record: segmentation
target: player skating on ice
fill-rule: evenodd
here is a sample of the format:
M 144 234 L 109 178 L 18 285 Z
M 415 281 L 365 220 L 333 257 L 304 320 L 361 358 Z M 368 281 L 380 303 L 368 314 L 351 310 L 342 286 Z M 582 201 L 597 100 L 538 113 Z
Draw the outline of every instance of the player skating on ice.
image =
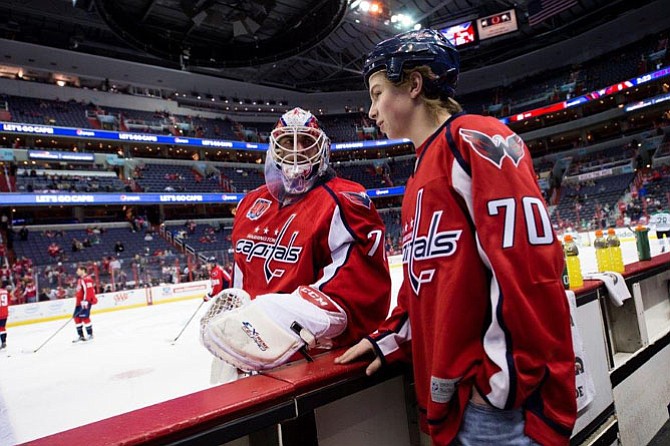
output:
M 90 317 L 91 306 L 98 302 L 95 291 L 95 286 L 93 280 L 89 275 L 85 266 L 78 266 L 76 272 L 78 276 L 75 295 L 76 299 L 76 304 L 73 315 L 78 336 L 73 342 L 79 342 L 88 340 L 84 336 L 84 327 L 90 341 L 93 339 L 93 329 Z
M 458 50 L 440 33 L 431 29 L 402 33 L 377 45 L 364 63 L 364 79 L 372 101 L 369 115 L 389 138 L 409 138 L 414 144 L 417 158 L 415 168 L 406 185 L 401 214 L 404 281 L 398 295 L 398 307 L 376 333 L 363 340 L 335 361 L 344 364 L 366 353 L 379 355 L 366 369 L 369 375 L 388 362 L 412 359 L 417 398 L 424 431 L 430 434 L 434 445 L 464 444 L 469 445 L 568 445 L 576 416 L 574 355 L 571 336 L 569 308 L 561 280 L 564 263 L 561 246 L 552 229 L 527 148 L 521 139 L 496 118 L 465 114 L 453 98 L 459 71 Z
M 296 107 L 283 115 L 271 133 L 265 168 L 266 184 L 247 194 L 238 207 L 232 233 L 234 255 L 233 290 L 224 290 L 201 322 L 203 344 L 217 357 L 245 371 L 268 369 L 289 361 L 296 352 L 316 347 L 325 348 L 349 345 L 381 322 L 388 312 L 391 282 L 384 250 L 384 226 L 372 202 L 361 185 L 338 177 L 329 166 L 330 142 L 311 113 Z M 220 310 L 238 307 L 230 312 Z
M 655 213 L 651 215 L 649 223 L 650 228 L 654 229 L 661 249 L 660 252 L 662 253 L 666 251 L 666 244 L 670 243 L 670 212 L 664 210 L 663 206 L 659 203 Z
M 212 256 L 208 258 L 206 266 L 210 277 L 210 285 L 211 289 L 204 297 L 205 302 L 209 301 L 213 297 L 220 293 L 223 290 L 231 287 L 232 281 L 229 273 L 218 264 L 216 258 Z
M 9 298 L 9 293 L 11 290 L 11 286 L 7 285 L 6 287 L 0 287 L 0 349 L 5 349 L 7 346 L 6 341 L 7 337 L 6 328 L 5 329 L 8 316 Z

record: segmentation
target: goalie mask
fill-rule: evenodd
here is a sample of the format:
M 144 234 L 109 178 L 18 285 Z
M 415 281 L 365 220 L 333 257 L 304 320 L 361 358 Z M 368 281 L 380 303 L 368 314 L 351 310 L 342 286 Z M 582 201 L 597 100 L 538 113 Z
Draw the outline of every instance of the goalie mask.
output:
M 284 114 L 271 132 L 265 166 L 265 173 L 266 183 L 272 195 L 282 203 L 293 198 L 298 198 L 312 188 L 320 176 L 326 172 L 329 164 L 330 140 L 320 128 L 316 118 L 309 112 L 297 107 Z

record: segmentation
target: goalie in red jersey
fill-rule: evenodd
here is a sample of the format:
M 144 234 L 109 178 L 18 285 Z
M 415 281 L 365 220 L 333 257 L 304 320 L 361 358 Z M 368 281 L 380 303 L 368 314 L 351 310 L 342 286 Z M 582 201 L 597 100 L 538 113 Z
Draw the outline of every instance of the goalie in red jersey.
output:
M 324 349 L 349 345 L 376 327 L 386 316 L 389 309 L 391 282 L 384 250 L 384 226 L 372 202 L 361 185 L 338 177 L 329 165 L 330 142 L 311 112 L 296 108 L 283 115 L 271 133 L 265 164 L 266 184 L 248 193 L 239 204 L 232 232 L 234 255 L 233 289 L 221 292 L 200 324 L 203 344 L 217 357 L 244 371 L 269 369 L 291 360 L 296 352 L 316 348 Z
M 380 329 L 335 360 L 343 364 L 369 352 L 378 355 L 366 371 L 370 375 L 385 363 L 403 359 L 413 361 L 415 387 L 424 430 L 430 434 L 434 445 L 568 445 L 576 416 L 574 355 L 571 334 L 569 307 L 561 280 L 564 263 L 561 244 L 552 230 L 547 210 L 537 183 L 529 153 L 521 138 L 495 118 L 466 114 L 453 98 L 459 71 L 458 50 L 441 34 L 431 29 L 406 32 L 378 44 L 366 59 L 363 72 L 372 102 L 369 115 L 389 138 L 409 138 L 415 144 L 417 161 L 406 188 L 401 211 L 404 280 L 398 295 L 398 305 Z

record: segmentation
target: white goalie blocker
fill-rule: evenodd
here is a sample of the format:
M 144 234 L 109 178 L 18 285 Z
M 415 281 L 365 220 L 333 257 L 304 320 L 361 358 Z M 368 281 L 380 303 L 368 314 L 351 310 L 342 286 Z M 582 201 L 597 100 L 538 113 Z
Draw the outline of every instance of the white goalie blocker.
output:
M 286 363 L 294 354 L 307 348 L 331 348 L 332 339 L 345 331 L 347 324 L 347 316 L 340 306 L 323 293 L 309 286 L 301 286 L 290 294 L 267 294 L 258 296 L 253 301 L 244 290 L 232 288 L 224 290 L 215 297 L 211 308 L 201 320 L 201 339 L 203 344 L 214 356 L 246 372 L 270 369 Z

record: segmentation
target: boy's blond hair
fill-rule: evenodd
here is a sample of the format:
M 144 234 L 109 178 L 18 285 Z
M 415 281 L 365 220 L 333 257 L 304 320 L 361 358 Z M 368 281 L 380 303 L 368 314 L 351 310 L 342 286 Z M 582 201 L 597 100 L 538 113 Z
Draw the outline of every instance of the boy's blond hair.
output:
M 437 117 L 441 109 L 445 110 L 452 115 L 463 111 L 462 106 L 454 99 L 450 97 L 436 96 L 429 96 L 425 89 L 423 90 L 421 96 L 429 111 L 433 115 Z M 404 87 L 409 84 L 410 74 L 413 72 L 419 72 L 424 79 L 434 79 L 436 76 L 428 66 L 421 66 L 403 70 L 402 80 L 395 86 Z

